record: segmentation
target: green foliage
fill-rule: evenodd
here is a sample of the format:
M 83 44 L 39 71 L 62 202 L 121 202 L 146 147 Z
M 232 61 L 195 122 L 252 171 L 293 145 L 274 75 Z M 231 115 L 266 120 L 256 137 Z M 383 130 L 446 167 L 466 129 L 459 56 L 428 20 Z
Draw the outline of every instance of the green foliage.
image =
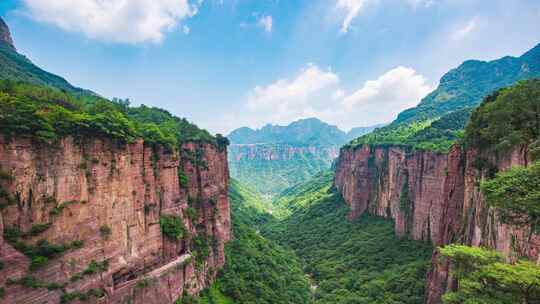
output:
M 179 184 L 180 188 L 184 188 L 184 189 L 188 187 L 189 183 L 189 178 L 185 172 L 183 171 L 181 167 L 179 168 L 178 169 L 178 174 Z
M 316 118 L 309 118 L 296 121 L 287 126 L 267 125 L 260 129 L 255 130 L 245 127 L 233 131 L 229 136 L 233 144 L 257 144 L 261 143 L 282 144 L 290 144 L 294 146 L 301 146 L 305 145 L 312 146 L 337 146 L 341 145 L 347 141 L 347 134 L 336 127 L 327 124 Z
M 539 141 L 540 131 L 540 80 L 521 81 L 515 86 L 500 90 L 489 96 L 473 114 L 469 123 L 466 128 L 465 139 L 465 143 L 469 146 L 475 147 L 484 150 L 491 150 L 505 152 L 520 144 L 531 144 Z
M 268 199 L 277 195 L 283 190 L 310 179 L 315 175 L 330 168 L 333 161 L 334 157 L 323 148 L 315 148 L 311 151 L 306 147 L 297 147 L 286 144 L 264 144 L 266 145 L 246 146 L 233 145 L 229 149 L 229 165 L 231 176 L 262 194 Z M 265 157 L 259 156 L 265 154 L 269 151 L 274 155 L 280 155 L 279 159 L 274 159 L 270 160 Z M 291 149 L 306 149 L 305 153 L 296 153 L 289 155 Z M 240 155 L 248 155 L 252 153 L 260 155 L 252 159 L 245 157 L 236 158 Z
M 91 137 L 108 137 L 124 143 L 132 142 L 137 138 L 143 138 L 148 145 L 160 145 L 170 148 L 176 147 L 186 141 L 200 141 L 207 142 L 223 147 L 228 142 L 221 136 L 219 142 L 205 130 L 200 129 L 186 120 L 178 118 L 163 110 L 144 106 L 136 108 L 129 107 L 129 103 L 116 100 L 110 101 L 95 95 L 75 95 L 57 89 L 10 81 L 0 81 L 0 128 L 3 134 L 10 136 L 28 135 L 47 142 L 59 139 L 68 135 L 80 138 Z
M 143 135 L 149 136 L 149 142 L 172 146 L 176 146 L 187 141 L 196 141 L 207 142 L 218 145 L 215 138 L 205 130 L 200 129 L 195 125 L 191 123 L 184 118 L 179 118 L 174 116 L 167 111 L 162 109 L 141 105 L 140 107 L 127 109 L 127 116 L 138 124 L 138 128 L 142 131 Z M 145 140 L 148 138 L 144 136 Z
M 210 253 L 211 248 L 209 243 L 210 243 L 206 235 L 196 235 L 192 240 L 192 244 L 193 254 L 195 258 L 197 265 L 201 265 L 205 262 L 208 257 Z
M 453 292 L 447 292 L 443 297 L 443 303 L 448 304 L 507 304 L 520 303 L 531 304 L 540 302 L 540 266 L 530 261 L 519 260 L 512 264 L 506 263 L 499 252 L 480 248 L 458 245 L 449 245 L 440 249 L 442 256 L 449 258 L 453 263 L 453 273 L 459 282 L 459 288 Z
M 52 216 L 56 216 L 61 214 L 64 208 L 77 203 L 77 201 L 73 201 L 67 201 L 59 204 L 54 207 L 49 213 Z
M 56 258 L 68 250 L 81 248 L 84 244 L 83 241 L 79 240 L 72 241 L 71 243 L 53 244 L 44 239 L 37 241 L 35 245 L 28 244 L 21 239 L 25 234 L 17 227 L 5 227 L 4 232 L 4 239 L 17 250 L 29 257 L 31 261 L 30 266 L 30 270 L 33 271 L 38 269 L 46 265 L 50 259 Z
M 198 299 L 198 304 L 234 304 L 234 302 L 222 293 L 219 283 L 215 283 L 217 284 L 214 284 L 209 288 L 203 291 L 199 300 Z
M 263 237 L 250 226 L 255 227 L 269 221 L 271 216 L 264 212 L 264 204 L 261 198 L 254 192 L 233 180 L 229 189 L 229 193 L 232 210 L 232 218 L 234 239 L 225 246 L 225 267 L 221 270 L 217 281 L 211 289 L 203 294 L 200 303 L 217 303 L 228 304 L 233 302 L 238 304 L 249 303 L 272 304 L 307 303 L 309 299 L 309 288 L 298 259 L 292 251 L 285 249 L 274 242 Z
M 102 225 L 100 228 L 100 234 L 103 239 L 108 239 L 112 233 L 112 232 L 111 228 L 107 225 Z
M 7 284 L 8 285 L 20 285 L 27 288 L 32 289 L 41 289 L 56 290 L 64 288 L 64 284 L 55 283 L 51 283 L 43 281 L 40 280 L 33 276 L 24 276 L 24 277 L 17 279 L 8 279 Z
M 24 56 L 19 54 L 12 48 L 4 44 L 0 43 L 0 79 L 5 80 L 20 81 L 42 86 L 48 86 L 53 87 L 76 94 L 92 94 L 91 92 L 82 90 L 71 85 L 64 79 L 56 75 L 47 72 L 37 67 Z
M 495 178 L 482 182 L 481 188 L 489 205 L 496 208 L 501 219 L 505 223 L 520 226 L 530 226 L 536 233 L 540 232 L 540 160 L 527 167 L 514 167 L 507 171 L 498 173 Z
M 50 223 L 47 223 L 43 224 L 36 224 L 32 225 L 31 230 L 30 228 L 29 235 L 32 236 L 36 236 L 40 234 L 50 228 L 52 224 Z
M 232 132 L 229 136 L 233 144 L 229 149 L 229 165 L 232 177 L 269 198 L 279 194 L 282 190 L 310 179 L 315 175 L 330 168 L 335 156 L 333 152 L 352 138 L 350 134 L 364 134 L 371 131 L 374 127 L 356 128 L 348 134 L 315 118 L 298 120 L 287 126 L 278 126 L 268 125 L 258 130 L 253 130 L 249 128 L 241 128 Z M 272 155 L 273 159 L 268 159 L 267 155 Z
M 78 291 L 73 292 L 63 293 L 60 299 L 60 304 L 65 304 L 70 303 L 73 301 L 78 300 L 83 302 L 88 301 L 91 297 L 98 298 L 96 299 L 102 298 L 105 294 L 104 290 L 99 288 L 93 288 L 95 289 L 90 289 L 86 292 L 82 292 Z
M 109 262 L 110 261 L 106 260 L 99 262 L 92 260 L 88 265 L 86 269 L 82 271 L 82 275 L 91 275 L 97 273 L 106 272 L 109 266 Z
M 480 104 L 485 97 L 497 90 L 504 87 L 510 86 L 521 80 L 540 77 L 540 66 L 537 62 L 540 55 L 540 45 L 539 45 L 522 56 L 517 58 L 511 57 L 506 57 L 496 60 L 488 62 L 474 60 L 470 60 L 465 62 L 457 68 L 450 71 L 443 76 L 437 89 L 424 98 L 417 107 L 403 111 L 392 124 L 406 124 L 416 121 L 423 121 L 446 115 L 448 113 L 461 109 L 475 107 Z
M 270 224 L 263 234 L 293 249 L 303 262 L 305 272 L 312 278 L 312 285 L 317 286 L 313 295 L 313 303 L 423 303 L 424 281 L 431 254 L 431 246 L 425 243 L 401 239 L 395 236 L 393 222 L 379 218 L 367 216 L 353 222 L 347 221 L 346 217 L 349 210 L 340 196 L 332 187 L 332 174 L 323 174 L 310 181 L 286 191 L 276 203 L 284 205 L 291 209 L 290 215 L 279 222 Z
M 181 240 L 183 237 L 185 232 L 185 228 L 182 220 L 179 216 L 171 215 L 160 215 L 160 225 L 162 233 L 168 238 L 174 241 L 177 240 Z
M 188 207 L 186 210 L 186 214 L 191 220 L 193 223 L 197 218 L 198 214 L 196 209 L 192 207 Z
M 5 289 L 4 287 L 0 287 L 0 299 L 3 299 L 5 296 Z
M 516 84 L 518 81 L 540 77 L 540 65 L 536 64 L 540 51 L 540 45 L 518 58 L 506 57 L 491 62 L 473 61 L 467 61 L 457 68 L 452 70 L 443 76 L 437 89 L 424 98 L 418 106 L 401 112 L 396 120 L 386 127 L 377 129 L 369 136 L 355 140 L 351 145 L 366 144 L 401 144 L 424 150 L 431 150 L 439 152 L 446 152 L 456 140 L 460 139 L 464 135 L 461 130 L 464 126 L 462 118 L 449 118 L 460 124 L 442 128 L 436 126 L 432 129 L 420 128 L 432 121 L 450 115 L 454 112 L 459 112 L 455 115 L 465 117 L 462 112 L 470 112 L 470 109 L 477 107 L 488 95 L 502 88 Z M 509 142 L 501 141 L 500 145 L 505 145 Z M 523 113 L 517 117 L 522 117 L 529 114 Z M 505 121 L 501 121 L 501 125 L 509 124 Z M 512 136 L 510 131 L 506 135 Z M 525 65 L 528 69 L 522 69 Z M 504 131 L 503 126 L 499 128 Z
M 471 109 L 468 108 L 459 110 L 446 115 L 438 119 L 421 121 L 415 121 L 408 124 L 391 125 L 378 129 L 351 142 L 350 146 L 357 146 L 366 144 L 383 146 L 390 145 L 399 145 L 409 147 L 418 150 L 429 150 L 444 153 L 448 151 L 455 142 L 463 136 L 463 129 L 471 113 Z

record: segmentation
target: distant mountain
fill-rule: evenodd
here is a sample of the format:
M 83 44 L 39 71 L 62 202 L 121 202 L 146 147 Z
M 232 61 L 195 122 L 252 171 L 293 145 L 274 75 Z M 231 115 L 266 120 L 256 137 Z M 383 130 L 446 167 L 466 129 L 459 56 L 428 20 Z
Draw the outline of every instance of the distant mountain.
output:
M 17 52 L 9 29 L 4 21 L 0 16 L 0 79 L 7 79 L 17 81 L 21 81 L 33 84 L 53 87 L 61 89 L 71 93 L 81 94 L 82 93 L 95 94 L 90 91 L 75 87 L 63 78 L 54 74 L 45 71 L 35 65 L 26 57 Z
M 415 107 L 404 111 L 399 114 L 396 120 L 387 126 L 378 129 L 371 133 L 353 140 L 350 145 L 354 146 L 366 144 L 379 145 L 389 145 L 393 144 L 410 146 L 419 149 L 431 150 L 439 152 L 446 152 L 460 136 L 472 110 L 478 106 L 484 98 L 502 88 L 510 86 L 519 81 L 535 78 L 540 78 L 540 44 L 519 57 L 504 57 L 500 59 L 488 62 L 475 60 L 466 61 L 458 67 L 450 71 L 441 78 L 439 87 L 428 95 Z
M 382 124 L 366 127 L 357 127 L 348 132 L 344 132 L 336 126 L 328 124 L 316 118 L 299 119 L 286 126 L 273 125 L 269 124 L 260 129 L 254 130 L 247 127 L 242 127 L 231 132 L 228 137 L 232 144 L 279 144 L 302 145 L 327 146 L 341 145 L 356 137 L 366 134 L 383 125 Z
M 454 111 L 478 106 L 487 95 L 498 89 L 512 85 L 521 80 L 540 77 L 540 44 L 519 57 L 504 57 L 500 59 L 488 62 L 484 61 L 472 60 L 467 61 L 443 76 L 437 89 L 424 98 L 416 107 L 403 111 L 392 124 L 408 123 L 414 121 L 420 121 L 440 117 Z
M 346 133 L 342 131 L 335 126 L 327 124 L 316 118 L 300 119 L 286 126 L 281 126 L 268 124 L 261 129 L 255 130 L 246 127 L 238 129 L 232 132 L 228 137 L 233 144 L 256 144 L 263 143 L 267 144 L 274 143 L 297 145 L 317 145 L 322 146 L 335 145 L 339 145 L 346 142 Z
M 229 164 L 231 176 L 265 195 L 270 196 L 276 195 L 284 189 L 306 181 L 315 175 L 330 168 L 332 163 L 339 153 L 339 148 L 353 138 L 369 133 L 378 126 L 356 128 L 347 133 L 316 118 L 309 118 L 296 121 L 286 126 L 271 125 L 269 124 L 260 129 L 255 130 L 245 127 L 235 130 L 228 135 L 231 145 L 229 149 Z

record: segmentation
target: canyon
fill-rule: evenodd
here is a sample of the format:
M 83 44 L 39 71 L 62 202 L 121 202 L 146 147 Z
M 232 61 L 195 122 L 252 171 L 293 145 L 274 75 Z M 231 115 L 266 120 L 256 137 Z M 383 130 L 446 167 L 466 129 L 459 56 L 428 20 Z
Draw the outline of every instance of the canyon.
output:
M 343 148 L 337 162 L 334 184 L 350 208 L 349 219 L 355 219 L 365 212 L 395 220 L 395 233 L 400 236 L 430 242 L 435 246 L 442 246 L 452 243 L 459 243 L 496 249 L 509 258 L 517 256 L 537 261 L 540 257 L 540 238 L 526 227 L 517 228 L 501 223 L 497 216 L 496 211 L 488 207 L 482 193 L 479 188 L 480 182 L 492 174 L 493 170 L 502 171 L 517 165 L 526 166 L 529 162 L 528 149 L 526 145 L 517 147 L 510 152 L 499 156 L 492 153 L 481 152 L 476 149 L 464 149 L 458 145 L 454 146 L 448 154 L 425 151 L 416 151 L 400 146 L 372 146 L 364 145 L 352 148 Z M 427 275 L 427 279 L 424 303 L 429 304 L 439 304 L 443 293 L 456 287 L 456 282 L 452 278 L 449 263 L 439 258 L 439 254 L 436 248 L 433 253 L 431 269 Z
M 72 299 L 90 299 L 90 303 L 173 303 L 184 295 L 195 295 L 211 284 L 224 262 L 224 244 L 232 238 L 231 231 L 229 201 L 227 192 L 229 180 L 226 149 L 221 149 L 211 144 L 192 142 L 184 143 L 178 151 L 147 145 L 141 140 L 124 144 L 105 138 L 76 139 L 67 137 L 54 144 L 41 143 L 26 137 L 8 138 L 4 136 L 0 138 L 0 166 L 4 177 L 0 182 L 3 192 L 0 219 L 0 258 L 4 266 L 0 271 L 0 285 L 6 286 L 3 303 L 65 303 Z M 13 247 L 48 245 L 52 247 L 62 245 L 66 250 L 50 259 L 42 268 L 32 270 L 33 260 Z M 185 229 L 182 238 L 170 239 L 161 232 L 160 222 L 165 215 L 180 217 Z M 15 227 L 22 233 L 15 244 L 2 237 Z M 89 271 L 92 265 L 107 265 L 98 271 Z M 36 285 L 27 284 L 30 277 Z

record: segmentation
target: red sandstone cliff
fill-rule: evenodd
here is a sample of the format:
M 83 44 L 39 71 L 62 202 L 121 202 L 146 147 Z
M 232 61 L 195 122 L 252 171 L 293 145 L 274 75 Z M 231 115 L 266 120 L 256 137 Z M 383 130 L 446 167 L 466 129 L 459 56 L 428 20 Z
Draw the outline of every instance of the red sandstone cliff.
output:
M 89 303 L 172 303 L 184 294 L 196 294 L 214 279 L 218 269 L 224 264 L 224 245 L 231 237 L 229 203 L 227 194 L 229 178 L 226 152 L 208 144 L 190 143 L 184 145 L 181 151 L 170 152 L 145 146 L 141 140 L 131 144 L 121 145 L 105 139 L 86 139 L 81 143 L 69 137 L 52 146 L 33 142 L 27 138 L 7 139 L 0 136 L 0 169 L 11 178 L 0 179 L 0 188 L 5 190 L 0 216 L 0 259 L 4 266 L 0 271 L 0 287 L 5 287 L 5 294 L 0 303 L 59 303 L 62 295 L 90 294 Z M 72 247 L 48 262 L 45 266 L 29 272 L 30 258 L 13 248 L 2 236 L 6 230 L 17 226 L 24 234 L 21 241 L 31 245 L 43 239 L 52 244 L 69 244 L 76 240 L 83 241 L 82 246 Z M 186 231 L 182 240 L 172 241 L 163 235 L 160 228 L 160 215 L 175 214 L 182 218 Z M 56 283 L 63 288 L 26 287 L 22 284 L 7 284 L 20 278 L 34 276 L 39 282 Z M 108 266 L 105 271 L 85 273 L 93 261 L 100 263 L 107 260 Z M 195 241 L 205 239 L 208 245 L 208 254 L 203 256 Z M 51 226 L 40 233 L 28 233 L 39 224 Z M 187 184 L 179 182 L 179 169 L 187 176 Z M 105 293 L 96 297 L 92 293 L 97 290 Z M 188 204 L 198 212 L 188 212 Z
M 520 147 L 503 157 L 479 154 L 475 151 L 463 151 L 456 145 L 447 155 L 426 151 L 411 151 L 401 147 L 375 147 L 363 146 L 356 148 L 343 148 L 336 164 L 335 185 L 351 208 L 350 218 L 355 218 L 365 212 L 394 219 L 396 233 L 401 236 L 407 235 L 413 239 L 431 241 L 435 247 L 455 242 L 470 245 L 485 246 L 499 250 L 509 257 L 515 255 L 526 256 L 534 260 L 539 260 L 540 238 L 526 231 L 507 226 L 498 221 L 495 211 L 487 207 L 479 186 L 482 179 L 486 178 L 489 170 L 505 170 L 515 165 L 528 165 L 527 147 Z M 427 276 L 425 303 L 430 304 L 440 303 L 442 294 L 455 283 L 450 277 L 448 265 L 438 260 L 438 254 L 436 250 L 433 255 L 432 267 Z M 482 167 L 478 163 L 491 164 Z

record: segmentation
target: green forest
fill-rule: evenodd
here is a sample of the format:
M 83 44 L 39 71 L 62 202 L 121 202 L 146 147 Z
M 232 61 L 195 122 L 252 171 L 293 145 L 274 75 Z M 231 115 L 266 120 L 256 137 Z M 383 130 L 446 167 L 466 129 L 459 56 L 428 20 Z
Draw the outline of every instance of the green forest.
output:
M 67 136 L 72 136 L 79 139 L 87 137 L 101 137 L 110 138 L 121 143 L 129 143 L 139 138 L 143 138 L 147 144 L 161 145 L 167 148 L 174 148 L 187 140 L 213 143 L 223 147 L 228 144 L 228 140 L 220 135 L 213 136 L 184 119 L 179 118 L 162 109 L 147 107 L 143 105 L 139 107 L 130 107 L 129 100 L 114 99 L 111 101 L 93 94 L 74 94 L 55 88 L 2 79 L 0 83 L 0 127 L 4 135 L 8 136 L 27 135 L 41 142 L 52 142 Z
M 269 206 L 255 193 L 233 180 L 230 192 L 235 240 L 227 245 L 227 262 L 220 274 L 217 283 L 203 294 L 202 303 L 275 303 L 422 303 L 424 291 L 424 278 L 430 260 L 432 247 L 428 244 L 395 237 L 392 221 L 367 215 L 354 222 L 345 220 L 348 208 L 340 196 L 332 187 L 332 173 L 324 173 L 307 182 L 286 191 Z M 270 206 L 273 214 L 266 213 Z M 225 296 L 228 300 L 220 300 Z

